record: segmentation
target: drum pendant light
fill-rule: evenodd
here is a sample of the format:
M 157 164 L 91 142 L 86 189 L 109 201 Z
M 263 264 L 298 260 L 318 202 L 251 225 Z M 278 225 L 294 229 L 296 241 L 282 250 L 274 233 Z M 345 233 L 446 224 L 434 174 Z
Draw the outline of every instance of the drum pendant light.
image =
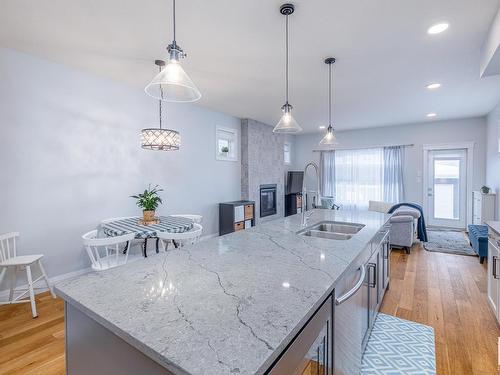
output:
M 162 100 L 159 100 L 159 128 L 146 128 L 141 130 L 141 147 L 144 149 L 164 151 L 179 150 L 180 144 L 180 136 L 178 131 L 162 128 Z M 160 75 L 165 65 L 165 62 L 161 60 L 156 60 L 155 64 L 159 67 Z M 162 90 L 162 86 L 159 85 L 160 91 Z
M 297 133 L 302 131 L 302 129 L 292 116 L 292 105 L 289 104 L 289 51 L 288 53 L 289 45 L 289 30 L 288 23 L 289 25 L 288 16 L 294 13 L 294 4 L 285 4 L 280 7 L 280 13 L 285 16 L 285 103 L 281 108 L 283 113 L 282 117 L 274 128 L 272 132 L 283 133 Z
M 168 63 L 164 69 L 146 86 L 145 91 L 147 94 L 159 100 L 171 102 L 193 102 L 201 99 L 201 94 L 196 86 L 183 69 L 180 63 L 180 59 L 185 58 L 187 55 L 176 42 L 176 2 L 173 0 L 173 42 L 167 47 L 170 57 Z
M 335 58 L 328 58 L 324 61 L 329 67 L 329 124 L 326 133 L 322 140 L 318 143 L 321 145 L 337 145 L 338 143 L 335 136 L 334 131 L 332 124 L 332 67 L 335 62 Z

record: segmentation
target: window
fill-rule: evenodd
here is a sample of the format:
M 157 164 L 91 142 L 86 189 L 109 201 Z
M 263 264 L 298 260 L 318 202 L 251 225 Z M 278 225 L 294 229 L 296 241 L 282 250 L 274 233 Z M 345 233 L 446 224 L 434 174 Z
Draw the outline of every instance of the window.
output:
M 234 129 L 225 128 L 221 127 L 217 127 L 216 132 L 216 160 L 237 161 L 238 159 L 238 144 L 237 131 Z
M 284 163 L 287 164 L 291 164 L 291 144 L 287 142 L 285 142 L 284 145 Z
M 337 204 L 349 209 L 367 209 L 370 201 L 384 201 L 390 203 L 398 203 L 404 201 L 404 178 L 403 173 L 404 159 L 403 146 L 388 146 L 381 148 L 357 149 L 326 151 L 322 151 L 320 156 L 321 180 L 321 191 L 324 196 L 332 196 Z
M 356 209 L 367 209 L 369 200 L 381 201 L 383 197 L 383 148 L 376 148 L 372 149 L 346 150 L 335 150 L 335 203 L 340 205 L 345 208 Z

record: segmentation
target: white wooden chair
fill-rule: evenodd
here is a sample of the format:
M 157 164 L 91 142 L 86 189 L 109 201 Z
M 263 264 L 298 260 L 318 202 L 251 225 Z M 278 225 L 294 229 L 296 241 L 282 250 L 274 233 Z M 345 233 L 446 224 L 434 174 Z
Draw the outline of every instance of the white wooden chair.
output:
M 37 314 L 34 289 L 44 289 L 34 287 L 35 284 L 43 279 L 53 298 L 57 298 L 50 284 L 41 261 L 43 254 L 27 255 L 17 255 L 16 240 L 19 236 L 19 232 L 13 232 L 0 235 L 0 285 L 8 269 L 12 269 L 12 275 L 8 302 L 0 302 L 0 304 L 26 303 L 30 302 L 33 318 L 37 318 Z M 26 273 L 28 285 L 28 289 L 16 289 L 17 276 L 17 272 L 24 269 Z M 32 267 L 36 264 L 40 271 L 41 275 L 37 278 L 33 280 Z M 28 299 L 22 299 L 26 294 L 30 295 Z M 17 297 L 13 295 L 22 291 Z
M 194 223 L 193 228 L 188 231 L 180 233 L 164 232 L 158 232 L 157 235 L 161 242 L 163 250 L 167 250 L 168 243 L 171 241 L 175 241 L 176 245 L 177 243 L 180 248 L 186 245 L 190 245 L 194 244 L 198 242 L 202 234 L 203 228 L 200 224 Z
M 180 217 L 187 218 L 193 220 L 193 222 L 197 224 L 201 224 L 202 222 L 203 216 L 194 214 L 177 214 L 173 215 L 169 215 L 175 217 Z
M 130 242 L 134 239 L 135 235 L 134 233 L 129 233 L 124 235 L 112 237 L 97 238 L 98 231 L 96 229 L 82 235 L 83 242 L 94 270 L 99 271 L 119 266 L 127 263 L 130 251 Z M 124 255 L 124 249 L 126 250 Z

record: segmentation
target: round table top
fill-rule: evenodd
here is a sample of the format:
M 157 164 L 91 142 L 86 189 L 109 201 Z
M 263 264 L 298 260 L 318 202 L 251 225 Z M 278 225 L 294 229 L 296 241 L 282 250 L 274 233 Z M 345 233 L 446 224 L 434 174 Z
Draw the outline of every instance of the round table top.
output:
M 136 234 L 135 239 L 143 239 L 153 237 L 157 237 L 157 232 L 162 232 L 181 233 L 192 229 L 194 224 L 193 220 L 184 217 L 170 216 L 159 216 L 160 223 L 156 224 L 146 225 L 139 224 L 139 220 L 142 217 L 137 217 L 123 218 L 101 224 L 103 232 L 108 236 L 118 236 L 133 232 Z

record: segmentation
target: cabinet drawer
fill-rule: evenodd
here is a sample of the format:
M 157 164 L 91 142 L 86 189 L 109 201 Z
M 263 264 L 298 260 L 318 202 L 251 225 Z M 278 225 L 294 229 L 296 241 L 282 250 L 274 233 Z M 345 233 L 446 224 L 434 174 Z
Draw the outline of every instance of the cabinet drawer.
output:
M 245 205 L 244 210 L 244 216 L 245 220 L 248 220 L 253 218 L 254 216 L 253 209 L 253 205 Z
M 239 222 L 234 224 L 234 230 L 237 231 L 245 229 L 245 223 L 243 222 Z

